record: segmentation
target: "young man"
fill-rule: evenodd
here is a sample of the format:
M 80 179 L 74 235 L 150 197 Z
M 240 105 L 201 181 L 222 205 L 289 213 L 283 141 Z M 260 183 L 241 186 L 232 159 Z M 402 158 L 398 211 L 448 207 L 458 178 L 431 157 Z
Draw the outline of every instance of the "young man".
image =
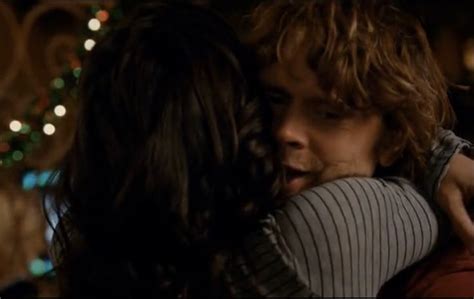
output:
M 223 297 L 220 281 L 224 273 L 248 284 L 256 277 L 258 285 L 250 291 L 264 296 L 310 294 L 374 295 L 382 282 L 428 252 L 438 236 L 436 219 L 425 200 L 405 181 L 367 178 L 340 180 L 312 188 L 280 209 L 273 209 L 278 173 L 266 126 L 264 103 L 257 99 L 253 85 L 255 72 L 247 60 L 246 52 L 230 28 L 217 17 L 202 9 L 173 1 L 159 2 L 139 7 L 93 48 L 81 80 L 81 108 L 75 142 L 60 173 L 56 201 L 59 219 L 54 254 L 64 297 L 141 297 L 190 298 Z M 260 265 L 238 277 L 223 263 L 235 248 L 241 257 L 249 256 Z M 308 263 L 301 272 L 299 253 L 289 252 L 300 244 L 311 246 L 319 253 L 307 252 L 312 268 L 308 273 Z M 249 255 L 241 240 L 247 237 L 255 242 Z M 334 241 L 341 247 L 341 239 L 355 242 L 335 251 Z M 407 223 L 410 215 L 418 214 L 416 225 Z M 380 129 L 376 121 L 367 141 Z M 330 213 L 339 212 L 360 216 L 352 218 Z M 385 244 L 395 245 L 394 251 L 384 252 Z M 320 270 L 322 275 L 311 275 L 314 269 Z M 332 236 L 320 234 L 336 230 Z M 349 265 L 350 272 L 342 271 Z
M 432 173 L 440 173 L 439 168 L 444 167 L 453 153 L 469 147 L 448 133 L 439 133 L 439 126 L 448 125 L 453 115 L 447 98 L 446 84 L 433 58 L 423 30 L 417 21 L 388 5 L 379 5 L 371 1 L 291 1 L 284 0 L 265 3 L 257 8 L 252 17 L 252 30 L 246 41 L 255 49 L 261 65 L 261 78 L 266 88 L 265 97 L 272 103 L 274 114 L 274 132 L 280 147 L 283 164 L 286 170 L 285 195 L 294 195 L 308 188 L 345 177 L 402 176 L 420 184 L 426 179 L 433 179 Z M 440 204 L 452 218 L 455 228 L 466 243 L 471 245 L 474 236 L 472 223 L 462 201 L 473 195 L 472 176 L 474 162 L 459 154 L 455 159 L 472 167 L 462 176 L 465 181 L 459 184 L 441 176 L 435 179 L 436 183 L 425 192 L 429 198 L 438 193 L 436 189 L 442 180 L 441 191 L 450 189 L 456 192 L 441 192 Z M 320 295 L 375 295 L 369 291 L 384 278 L 362 274 L 374 281 L 364 282 L 366 289 L 343 293 L 348 283 L 341 274 L 342 281 L 332 278 L 332 291 L 323 291 L 324 281 L 317 287 Z M 438 133 L 439 143 L 445 145 L 444 154 L 429 151 Z M 309 262 L 304 249 L 291 247 L 297 259 Z M 426 172 L 430 153 L 438 171 Z M 311 286 L 311 270 L 301 279 Z M 405 221 L 416 222 L 417 215 L 410 215 Z M 406 243 L 408 239 L 404 224 L 398 223 L 403 226 Z M 335 284 L 343 289 L 342 293 L 336 290 Z

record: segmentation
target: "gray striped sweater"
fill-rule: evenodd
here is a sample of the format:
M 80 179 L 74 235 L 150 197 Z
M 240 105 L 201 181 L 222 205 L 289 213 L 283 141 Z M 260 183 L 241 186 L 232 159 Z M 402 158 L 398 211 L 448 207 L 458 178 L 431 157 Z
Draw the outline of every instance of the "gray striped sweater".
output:
M 427 201 L 410 182 L 399 178 L 346 178 L 330 182 L 305 191 L 289 200 L 285 205 L 262 220 L 260 229 L 247 238 L 244 243 L 228 261 L 226 277 L 232 295 L 236 297 L 305 297 L 309 296 L 338 297 L 375 297 L 382 285 L 400 271 L 427 255 L 433 248 L 439 236 L 438 221 L 430 206 L 432 202 Z M 469 143 L 456 137 L 452 132 L 443 131 L 434 147 L 422 192 L 431 199 L 445 173 L 450 158 L 463 148 L 472 148 Z

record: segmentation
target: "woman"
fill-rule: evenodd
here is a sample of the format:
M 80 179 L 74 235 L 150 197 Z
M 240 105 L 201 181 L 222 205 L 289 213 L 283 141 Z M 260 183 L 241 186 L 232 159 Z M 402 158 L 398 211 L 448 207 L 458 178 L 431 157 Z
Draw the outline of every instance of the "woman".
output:
M 277 174 L 262 117 L 266 112 L 254 95 L 249 65 L 244 65 L 246 53 L 229 27 L 219 18 L 205 10 L 182 4 L 155 4 L 142 6 L 123 24 L 108 34 L 92 51 L 82 77 L 81 88 L 82 105 L 74 144 L 61 175 L 60 192 L 57 197 L 68 209 L 66 230 L 73 229 L 76 239 L 69 240 L 69 234 L 58 234 L 65 245 L 60 254 L 63 263 L 58 272 L 67 296 L 98 294 L 114 295 L 147 293 L 172 297 L 184 290 L 198 296 L 214 279 L 213 274 L 220 269 L 219 254 L 247 230 L 253 220 L 272 204 L 270 190 L 276 190 Z M 209 269 L 208 273 L 201 273 L 202 269 Z
M 392 227 L 419 212 L 420 229 L 413 229 L 413 239 L 398 240 L 402 252 L 417 252 L 395 264 L 393 253 L 386 253 L 387 243 L 371 239 L 378 249 L 367 251 L 367 246 L 357 242 L 354 262 L 363 257 L 365 262 L 354 264 L 350 271 L 357 273 L 359 265 L 365 269 L 376 266 L 368 257 L 376 255 L 386 279 L 426 254 L 433 246 L 437 237 L 437 222 L 427 203 L 407 182 L 401 180 L 343 179 L 316 187 L 288 201 L 278 210 L 275 199 L 280 177 L 268 128 L 268 110 L 262 101 L 258 101 L 252 62 L 232 31 L 222 20 L 206 10 L 188 5 L 161 3 L 140 6 L 121 26 L 106 35 L 93 49 L 81 80 L 81 109 L 74 143 L 61 172 L 56 206 L 66 208 L 56 234 L 57 244 L 55 250 L 62 295 L 66 297 L 216 297 L 245 295 L 274 296 L 329 294 L 304 278 L 310 270 L 299 268 L 294 251 L 298 243 L 312 245 L 309 255 L 316 259 L 315 251 L 329 254 L 332 267 L 320 266 L 320 287 L 329 283 L 335 291 L 341 282 L 353 294 L 374 294 L 380 287 L 381 278 L 361 293 L 360 281 L 345 279 L 338 274 L 342 262 L 353 258 L 353 251 L 343 252 L 330 246 L 332 239 L 315 233 L 328 225 L 335 225 L 334 219 L 318 214 L 318 222 L 309 223 L 308 214 L 301 210 L 323 204 L 327 215 L 336 212 L 344 214 L 356 201 L 360 212 L 376 198 L 389 210 L 375 210 L 352 228 L 365 227 L 357 238 L 363 238 L 375 229 L 373 220 L 383 213 L 392 215 L 378 232 L 388 238 L 402 234 Z M 347 225 L 336 228 L 337 233 L 349 235 L 351 229 Z M 332 194 L 348 188 L 352 190 L 336 197 Z M 364 270 L 370 280 L 376 273 Z

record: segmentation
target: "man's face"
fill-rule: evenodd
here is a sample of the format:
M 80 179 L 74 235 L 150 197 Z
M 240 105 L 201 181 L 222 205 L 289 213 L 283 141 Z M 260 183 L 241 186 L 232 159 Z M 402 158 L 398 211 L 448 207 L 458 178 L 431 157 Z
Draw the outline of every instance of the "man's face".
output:
M 329 101 L 325 100 L 318 87 L 318 81 L 315 74 L 306 63 L 305 59 L 306 55 L 297 52 L 293 57 L 283 62 L 278 62 L 268 66 L 261 72 L 260 76 L 266 89 L 266 96 L 271 103 L 274 116 L 273 131 L 278 143 L 282 162 L 286 171 L 286 179 L 283 191 L 284 195 L 292 195 L 313 186 L 342 177 L 353 176 L 372 176 L 378 160 L 378 150 L 377 145 L 383 130 L 381 116 L 376 113 L 365 113 L 354 111 L 344 112 Z

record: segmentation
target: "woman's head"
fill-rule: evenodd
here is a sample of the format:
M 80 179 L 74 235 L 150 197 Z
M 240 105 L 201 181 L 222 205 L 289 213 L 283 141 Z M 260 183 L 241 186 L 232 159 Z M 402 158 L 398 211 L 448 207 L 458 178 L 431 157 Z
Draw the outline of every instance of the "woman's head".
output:
M 269 195 L 275 181 L 270 145 L 263 123 L 265 112 L 255 97 L 249 58 L 232 31 L 222 20 L 206 10 L 188 5 L 160 2 L 139 7 L 122 25 L 107 34 L 91 52 L 81 79 L 81 107 L 75 141 L 62 171 L 59 198 L 68 208 L 67 216 L 73 229 L 81 236 L 81 248 L 68 236 L 60 237 L 73 243 L 63 249 L 64 271 L 72 292 L 93 282 L 79 282 L 76 275 L 84 274 L 88 266 L 84 259 L 99 260 L 103 271 L 112 262 L 121 270 L 107 272 L 117 279 L 98 278 L 94 285 L 107 291 L 107 280 L 116 288 L 127 291 L 143 286 L 142 291 L 151 287 L 159 294 L 170 294 L 191 288 L 189 281 L 198 280 L 197 272 L 213 263 L 216 254 L 260 211 L 270 202 Z M 136 284 L 115 285 L 117 281 L 136 278 Z

